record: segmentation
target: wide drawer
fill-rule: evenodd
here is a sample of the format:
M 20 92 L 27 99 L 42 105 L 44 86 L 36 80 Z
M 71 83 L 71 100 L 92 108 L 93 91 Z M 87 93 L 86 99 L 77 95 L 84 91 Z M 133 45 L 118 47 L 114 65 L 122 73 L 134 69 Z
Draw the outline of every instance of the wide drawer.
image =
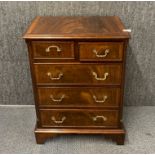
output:
M 33 55 L 34 59 L 74 59 L 74 42 L 51 41 L 33 41 L 32 44 L 33 51 Z
M 42 127 L 102 127 L 106 128 L 113 127 L 117 127 L 118 123 L 118 111 L 114 110 L 81 110 L 83 109 L 77 110 L 78 109 L 70 110 L 61 110 L 57 109 L 49 110 L 41 109 L 43 110 L 40 110 L 41 119 L 41 123 Z
M 37 89 L 38 93 L 39 101 L 39 105 L 42 107 L 66 107 L 118 107 L 120 102 L 120 88 L 107 88 L 79 87 L 47 87 L 49 88 L 43 87 L 44 88 L 41 87 Z
M 79 85 L 94 84 L 100 84 L 98 85 L 105 84 L 121 84 L 122 64 L 34 64 L 35 73 L 36 79 L 37 84 L 60 84 L 71 85 L 75 84 Z
M 94 42 L 96 43 L 92 42 L 81 42 L 83 43 L 79 43 L 79 50 L 80 60 L 83 61 L 121 61 L 123 58 L 123 42 Z

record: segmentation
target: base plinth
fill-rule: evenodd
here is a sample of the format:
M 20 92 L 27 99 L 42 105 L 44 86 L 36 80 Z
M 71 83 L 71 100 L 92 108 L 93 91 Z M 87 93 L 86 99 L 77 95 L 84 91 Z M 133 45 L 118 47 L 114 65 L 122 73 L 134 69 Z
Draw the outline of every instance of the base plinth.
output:
M 35 131 L 35 135 L 37 144 L 43 144 L 46 140 L 46 139 L 54 137 L 58 135 L 69 134 L 100 134 L 105 136 L 105 138 L 110 138 L 118 144 L 116 145 L 124 145 L 125 137 L 125 130 L 123 125 L 122 124 L 122 128 L 116 129 L 80 129 L 82 128 L 78 129 L 72 128 L 68 129 L 70 128 L 63 129 L 57 128 L 58 129 L 37 128 L 36 126 Z

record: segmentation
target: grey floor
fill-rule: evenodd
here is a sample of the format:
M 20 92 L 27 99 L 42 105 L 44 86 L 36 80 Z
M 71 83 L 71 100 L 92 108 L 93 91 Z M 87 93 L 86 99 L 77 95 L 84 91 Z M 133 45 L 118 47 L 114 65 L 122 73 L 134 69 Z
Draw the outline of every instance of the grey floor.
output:
M 0 153 L 54 153 L 52 154 L 62 153 L 66 154 L 73 153 L 78 153 L 76 154 L 85 153 L 90 153 L 90 154 L 94 153 L 98 154 L 99 153 L 140 153 L 155 153 L 155 107 L 150 107 L 147 106 L 143 107 L 126 107 L 124 111 L 124 120 L 127 131 L 126 142 L 124 146 L 119 146 L 114 143 L 110 140 L 105 140 L 103 136 L 95 135 L 65 135 L 56 137 L 53 139 L 48 139 L 44 145 L 36 145 L 33 131 L 35 124 L 35 111 L 33 107 L 0 107 Z

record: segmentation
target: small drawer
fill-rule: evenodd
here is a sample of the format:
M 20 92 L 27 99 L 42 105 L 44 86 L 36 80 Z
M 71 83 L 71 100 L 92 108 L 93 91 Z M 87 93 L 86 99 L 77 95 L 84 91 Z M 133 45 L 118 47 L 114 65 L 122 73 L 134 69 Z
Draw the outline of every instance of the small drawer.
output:
M 79 43 L 79 49 L 80 61 L 122 61 L 123 57 L 123 42 L 81 42 L 83 43 Z
M 34 59 L 74 59 L 74 42 L 69 42 L 53 41 L 33 41 L 32 44 L 33 51 L 33 55 Z
M 40 110 L 41 119 L 41 123 L 42 127 L 81 127 L 92 127 L 96 128 L 100 127 L 107 128 L 113 127 L 113 128 L 118 126 L 118 111 L 116 110 L 87 110 L 77 109 L 65 110 L 53 109 L 49 110 L 44 109 Z
M 42 84 L 49 85 L 47 84 L 71 85 L 97 85 L 102 85 L 100 84 L 107 85 L 119 85 L 121 84 L 122 72 L 122 64 L 75 64 L 74 65 L 70 64 L 36 64 L 38 63 L 34 64 L 34 65 L 36 80 L 37 84 Z
M 49 88 L 44 87 L 40 87 L 36 90 L 38 91 L 39 102 L 39 106 L 42 107 L 66 107 L 118 107 L 120 102 L 120 88 L 109 88 L 84 87 L 47 87 Z

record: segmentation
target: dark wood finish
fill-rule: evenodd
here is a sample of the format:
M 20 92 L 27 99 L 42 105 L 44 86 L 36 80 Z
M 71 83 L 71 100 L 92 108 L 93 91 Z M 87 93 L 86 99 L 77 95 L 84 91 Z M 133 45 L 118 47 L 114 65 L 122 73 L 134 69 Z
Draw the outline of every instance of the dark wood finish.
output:
M 86 128 L 90 127 L 97 128 L 101 127 L 104 128 L 114 128 L 118 127 L 118 111 L 114 110 L 98 110 L 90 109 L 92 110 L 73 109 L 69 110 L 67 109 L 63 110 L 57 109 L 48 110 L 46 109 L 42 109 L 41 111 L 40 109 L 41 119 L 41 123 L 42 127 L 72 127 L 70 128 L 77 127 L 82 127 Z
M 37 121 L 35 130 L 36 142 L 41 145 L 47 138 L 56 136 L 62 134 L 101 134 L 113 139 L 119 145 L 124 144 L 125 136 L 125 130 L 122 121 L 123 101 L 125 69 L 125 59 L 127 43 L 130 36 L 128 33 L 123 31 L 125 28 L 119 18 L 115 16 L 97 17 L 53 17 L 50 16 L 46 17 L 36 17 L 24 36 L 28 45 L 30 64 L 35 101 Z
M 97 87 L 98 88 L 90 87 L 83 87 L 85 88 L 77 87 L 40 87 L 38 88 L 39 106 L 43 108 L 46 107 L 53 107 L 61 108 L 70 107 L 74 108 L 75 107 L 83 108 L 94 107 L 92 108 L 99 107 L 104 107 L 108 108 L 108 107 L 112 108 L 119 107 L 120 99 L 120 88 L 111 88 L 107 87 L 103 88 Z
M 113 130 L 112 128 L 106 129 L 82 129 L 84 128 L 79 129 L 75 128 L 67 129 L 63 128 L 65 129 L 60 128 L 54 129 L 56 128 L 38 128 L 37 124 L 35 130 L 36 142 L 39 144 L 43 144 L 46 140 L 46 139 L 57 136 L 63 134 L 95 134 L 93 135 L 98 134 L 100 134 L 105 136 L 106 137 L 112 138 L 112 140 L 116 142 L 119 145 L 124 145 L 125 135 L 125 130 L 123 126 L 123 124 L 120 128 L 116 129 L 114 128 Z
M 51 41 L 34 41 L 32 42 L 33 52 L 34 52 L 33 55 L 34 59 L 74 59 L 74 42 Z
M 129 40 L 124 40 L 124 44 L 123 55 L 123 60 L 122 71 L 123 69 L 122 75 L 121 90 L 121 97 L 120 108 L 119 119 L 122 120 L 123 110 L 123 100 L 124 94 L 125 80 L 125 72 L 126 58 L 126 52 L 128 41 Z
M 85 42 L 83 43 L 79 43 L 79 49 L 80 57 L 80 61 L 122 61 L 123 57 L 123 42 L 95 42 L 91 43 L 89 42 Z
M 127 32 L 123 32 L 124 26 L 118 16 L 108 16 L 102 17 L 104 16 L 89 16 L 83 17 L 85 16 L 79 17 L 81 16 L 73 17 L 63 16 L 55 17 L 47 16 L 45 17 L 38 17 L 34 19 L 34 21 L 25 34 L 23 38 L 28 39 L 82 39 L 80 38 L 89 39 L 94 39 L 92 38 L 98 39 L 102 38 L 103 39 L 125 39 L 130 37 L 129 33 Z
M 37 103 L 38 103 L 37 93 L 37 89 L 35 85 L 36 82 L 34 76 L 34 70 L 32 56 L 32 52 L 33 52 L 31 44 L 29 40 L 26 40 L 26 42 L 28 49 L 28 53 L 30 65 L 31 76 L 32 80 L 33 91 L 35 104 L 36 116 L 36 122 L 39 128 L 40 124 L 40 122 L 39 119 L 40 121 L 39 108 Z
M 122 64 L 76 64 L 76 62 L 73 66 L 73 64 L 49 64 L 43 63 L 45 64 L 34 64 L 35 71 L 36 81 L 38 85 L 43 84 L 63 84 L 68 85 L 72 84 L 79 85 L 96 84 L 100 85 L 102 84 L 117 85 L 121 84 Z M 50 78 L 59 78 L 60 76 L 60 79 L 53 79 L 53 80 Z M 50 73 L 50 76 L 47 74 Z M 60 74 L 63 74 L 61 77 Z M 108 75 L 106 74 L 107 72 L 108 74 Z M 92 73 L 94 72 L 95 74 Z M 99 79 L 102 78 L 101 80 Z M 96 73 L 96 77 L 95 75 Z

